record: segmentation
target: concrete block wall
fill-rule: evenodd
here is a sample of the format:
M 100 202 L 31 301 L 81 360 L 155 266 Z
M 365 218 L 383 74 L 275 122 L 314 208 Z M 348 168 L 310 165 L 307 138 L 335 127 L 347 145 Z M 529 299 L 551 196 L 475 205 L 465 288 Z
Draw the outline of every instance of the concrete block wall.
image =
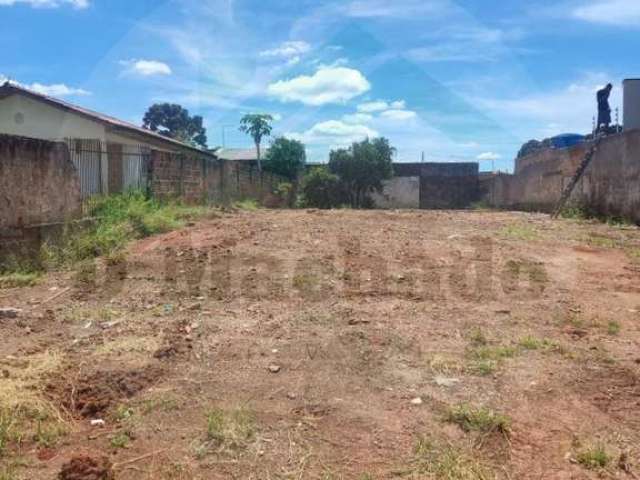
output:
M 383 182 L 383 189 L 382 193 L 373 193 L 371 197 L 376 207 L 384 209 L 420 209 L 420 176 L 408 176 L 406 177 L 395 177 L 389 180 Z
M 479 177 L 478 164 L 473 162 L 434 163 L 430 162 L 424 163 L 393 163 L 394 177 L 383 183 L 383 190 L 381 194 L 373 194 L 372 198 L 376 207 L 381 208 L 410 208 L 433 209 L 445 209 L 468 208 L 479 199 L 478 181 Z
M 468 208 L 478 200 L 479 174 L 478 164 L 474 162 L 461 162 L 459 163 L 425 163 L 421 169 L 420 190 L 420 208 L 429 209 Z

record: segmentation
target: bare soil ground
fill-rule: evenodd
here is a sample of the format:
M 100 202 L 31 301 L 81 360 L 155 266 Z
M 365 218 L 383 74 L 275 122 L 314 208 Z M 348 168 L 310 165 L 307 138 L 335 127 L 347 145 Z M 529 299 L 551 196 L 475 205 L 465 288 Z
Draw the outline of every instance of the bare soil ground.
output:
M 1 461 L 7 478 L 142 479 L 552 479 L 639 478 L 640 470 L 640 230 L 567 220 L 551 221 L 547 216 L 525 213 L 389 211 L 261 211 L 228 212 L 178 231 L 132 244 L 125 264 L 103 265 L 73 273 L 49 273 L 38 286 L 0 291 L 0 307 L 22 308 L 19 318 L 0 318 L 0 400 L 12 407 L 15 417 L 4 420 L 7 441 Z

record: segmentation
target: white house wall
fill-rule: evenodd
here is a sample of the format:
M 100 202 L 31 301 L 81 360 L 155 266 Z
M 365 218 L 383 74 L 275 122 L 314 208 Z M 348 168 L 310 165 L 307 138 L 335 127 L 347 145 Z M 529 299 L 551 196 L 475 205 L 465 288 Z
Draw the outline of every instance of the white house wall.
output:
M 49 105 L 22 95 L 12 95 L 0 101 L 0 132 L 15 135 L 48 140 L 63 140 L 67 138 L 76 138 L 106 140 L 105 127 L 101 124 L 84 117 Z

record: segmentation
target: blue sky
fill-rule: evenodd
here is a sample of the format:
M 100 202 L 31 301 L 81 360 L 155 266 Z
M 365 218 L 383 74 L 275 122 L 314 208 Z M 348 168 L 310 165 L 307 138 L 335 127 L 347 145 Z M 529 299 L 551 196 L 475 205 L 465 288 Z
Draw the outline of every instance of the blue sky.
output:
M 326 161 L 329 150 L 368 136 L 385 135 L 397 149 L 399 161 L 418 161 L 423 150 L 427 161 L 479 160 L 482 168 L 511 169 L 514 155 L 525 140 L 561 133 L 590 131 L 595 108 L 595 90 L 610 80 L 616 87 L 612 97 L 612 107 L 621 106 L 620 80 L 640 75 L 640 0 L 457 0 L 343 0 L 337 1 L 239 0 L 0 0 L 0 80 L 7 77 L 33 88 L 139 124 L 147 106 L 159 101 L 177 102 L 205 118 L 210 146 L 220 146 L 224 136 L 227 147 L 250 146 L 250 141 L 236 128 L 243 113 L 264 112 L 275 115 L 275 133 L 302 139 L 312 161 Z

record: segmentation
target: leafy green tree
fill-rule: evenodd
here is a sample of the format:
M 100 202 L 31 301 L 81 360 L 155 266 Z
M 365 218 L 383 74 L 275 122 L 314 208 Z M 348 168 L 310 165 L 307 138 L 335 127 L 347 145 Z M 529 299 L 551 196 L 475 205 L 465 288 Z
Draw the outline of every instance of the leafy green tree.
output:
M 261 151 L 260 147 L 262 139 L 271 135 L 273 117 L 268 114 L 246 114 L 240 121 L 240 131 L 241 131 L 251 136 L 256 146 L 258 168 L 261 172 L 262 167 L 261 164 Z
M 331 173 L 324 167 L 314 167 L 311 171 L 304 176 L 301 184 L 302 202 L 304 206 L 325 209 L 341 206 L 343 198 L 340 179 L 337 175 Z
M 375 191 L 381 192 L 383 187 L 382 181 L 391 178 L 393 174 L 392 159 L 395 150 L 385 137 L 353 143 L 348 149 L 339 149 L 330 152 L 329 170 L 339 176 L 349 200 L 349 204 L 354 208 L 363 208 L 370 204 L 369 194 Z
M 143 121 L 143 127 L 167 137 L 184 142 L 190 145 L 199 147 L 206 148 L 207 144 L 206 130 L 203 126 L 203 118 L 200 116 L 190 116 L 189 111 L 178 104 L 161 103 L 152 105 L 145 114 Z
M 264 168 L 272 172 L 285 177 L 291 180 L 295 180 L 306 162 L 306 153 L 304 145 L 301 142 L 283 137 L 279 137 L 274 140 L 265 156 Z

